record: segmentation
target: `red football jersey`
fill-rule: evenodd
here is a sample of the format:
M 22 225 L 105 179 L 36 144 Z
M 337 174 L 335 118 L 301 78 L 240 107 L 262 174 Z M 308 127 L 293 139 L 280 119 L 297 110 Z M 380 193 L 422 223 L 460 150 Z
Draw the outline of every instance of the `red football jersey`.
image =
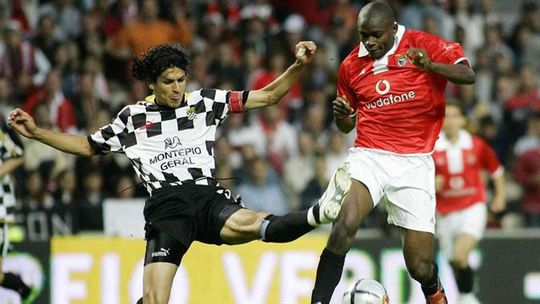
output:
M 442 176 L 444 181 L 442 189 L 437 192 L 437 212 L 445 214 L 463 209 L 477 203 L 485 203 L 486 199 L 486 188 L 482 178 L 482 172 L 485 170 L 489 172 L 492 177 L 503 173 L 503 169 L 494 151 L 484 140 L 465 131 L 460 131 L 457 143 L 450 143 L 442 133 L 437 141 L 433 155 L 435 166 L 436 175 Z
M 419 69 L 405 56 L 408 50 L 413 47 L 425 49 L 433 62 L 455 64 L 467 60 L 460 45 L 428 33 L 412 30 L 407 30 L 399 24 L 394 46 L 383 58 L 375 60 L 369 56 L 362 43 L 352 51 L 340 65 L 338 80 L 338 96 L 345 96 L 357 113 L 355 146 L 383 150 L 395 153 L 408 154 L 428 153 L 432 152 L 444 118 L 445 106 L 444 92 L 447 81 L 446 77 Z

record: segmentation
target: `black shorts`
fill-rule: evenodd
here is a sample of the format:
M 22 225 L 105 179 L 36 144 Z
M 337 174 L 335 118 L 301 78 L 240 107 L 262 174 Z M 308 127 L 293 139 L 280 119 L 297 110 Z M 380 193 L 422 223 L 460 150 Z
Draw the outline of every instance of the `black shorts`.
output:
M 146 201 L 144 213 L 146 222 L 145 228 L 147 244 L 145 264 L 158 261 L 168 261 L 163 257 L 170 256 L 166 253 L 158 254 L 156 249 L 166 252 L 168 247 L 177 248 L 183 248 L 183 251 L 187 250 L 193 241 L 198 241 L 208 244 L 220 245 L 224 243 L 220 236 L 220 232 L 228 218 L 242 207 L 238 201 L 232 198 L 230 191 L 222 187 L 216 186 L 194 185 L 184 185 L 167 189 L 156 193 Z M 182 256 L 175 258 L 167 262 L 179 263 Z M 177 244 L 173 244 L 176 240 Z

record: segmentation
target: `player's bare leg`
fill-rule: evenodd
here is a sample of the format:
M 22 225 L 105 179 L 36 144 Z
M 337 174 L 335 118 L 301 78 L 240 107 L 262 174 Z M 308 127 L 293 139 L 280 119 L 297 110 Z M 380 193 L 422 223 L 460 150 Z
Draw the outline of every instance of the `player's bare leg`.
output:
M 247 209 L 240 209 L 234 213 L 228 218 L 220 232 L 220 237 L 225 243 L 232 244 L 241 244 L 260 239 L 265 242 L 290 242 L 313 230 L 316 226 L 309 224 L 307 215 L 309 211 L 302 211 L 290 213 L 281 216 L 273 215 L 263 212 L 258 212 Z
M 356 237 L 356 233 L 362 222 L 373 208 L 373 202 L 366 186 L 360 182 L 353 179 L 349 191 L 345 198 L 339 216 L 333 226 L 326 246 L 321 255 L 318 267 L 315 285 L 312 294 L 311 303 L 320 303 L 325 304 L 329 303 L 335 288 L 339 282 L 342 273 L 345 256 L 353 244 Z
M 447 300 L 443 289 L 438 277 L 438 272 L 436 264 L 434 262 L 434 237 L 432 233 L 402 229 L 403 245 L 403 250 L 406 266 L 411 277 L 417 281 L 422 285 L 422 289 L 426 297 L 427 303 L 432 304 L 446 304 Z
M 266 242 L 290 242 L 307 233 L 319 225 L 335 221 L 339 214 L 343 203 L 351 186 L 351 179 L 347 170 L 343 167 L 339 167 L 335 172 L 325 192 L 317 204 L 305 211 L 294 212 L 278 216 L 262 212 L 258 212 L 247 209 L 241 209 L 232 214 L 225 223 L 220 233 L 221 238 L 227 243 L 232 244 L 236 244 L 245 243 L 253 240 L 260 239 Z
M 475 304 L 480 303 L 474 294 L 474 274 L 468 262 L 469 256 L 472 251 L 477 245 L 477 240 L 472 235 L 466 234 L 460 234 L 455 239 L 453 253 L 451 262 L 452 267 L 460 295 L 458 303 L 466 303 Z
M 176 272 L 178 268 L 175 264 L 163 262 L 148 263 L 144 268 L 143 279 L 143 304 L 168 304 L 173 281 Z
M 247 209 L 240 209 L 234 213 L 228 218 L 220 232 L 220 237 L 225 243 L 232 244 L 240 244 L 259 239 L 261 222 L 270 214 L 263 212 L 257 212 Z

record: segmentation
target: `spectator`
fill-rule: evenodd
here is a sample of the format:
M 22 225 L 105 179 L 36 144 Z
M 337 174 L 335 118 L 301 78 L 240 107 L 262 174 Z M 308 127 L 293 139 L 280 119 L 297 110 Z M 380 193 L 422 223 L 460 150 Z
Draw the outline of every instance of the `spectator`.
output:
M 103 201 L 105 197 L 103 190 L 103 179 L 100 173 L 95 171 L 91 171 L 84 176 L 83 183 L 83 195 L 80 204 L 80 230 L 82 231 L 103 232 L 104 227 L 103 224 Z
M 521 207 L 523 211 L 528 225 L 532 227 L 540 227 L 540 151 L 539 147 L 534 149 L 531 149 L 521 154 L 517 157 L 514 172 L 516 180 L 522 185 L 523 189 L 522 205 Z
M 291 211 L 291 207 L 286 199 L 280 184 L 277 182 L 271 182 L 268 178 L 268 162 L 262 158 L 254 158 L 248 165 L 249 180 L 241 183 L 237 188 L 238 192 L 242 198 L 242 201 L 246 203 L 246 207 L 250 209 L 281 215 Z
M 59 173 L 57 180 L 57 189 L 52 194 L 54 200 L 54 204 L 51 211 L 54 214 L 58 216 L 53 218 L 52 224 L 55 234 L 69 235 L 76 234 L 79 228 L 79 216 L 80 214 L 78 209 L 79 201 L 76 176 L 73 169 L 67 169 Z
M 540 149 L 540 112 L 536 111 L 529 114 L 527 121 L 527 129 L 526 134 L 519 138 L 518 139 L 514 147 L 514 156 L 519 157 L 524 153 L 530 150 Z
M 305 203 L 301 196 L 309 181 L 313 178 L 314 172 L 314 150 L 315 144 L 313 135 L 308 132 L 302 131 L 298 133 L 298 143 L 299 151 L 298 155 L 290 158 L 285 162 L 283 172 L 283 180 L 290 201 L 293 206 L 300 206 Z
M 327 187 L 330 180 L 327 175 L 327 173 L 330 169 L 326 161 L 326 157 L 322 154 L 318 154 L 314 159 L 314 173 L 312 177 L 308 182 L 306 186 L 303 190 L 301 196 L 301 201 L 300 210 L 306 210 L 313 205 L 317 203 L 324 193 Z
M 48 74 L 44 86 L 28 97 L 25 102 L 23 108 L 34 116 L 35 116 L 35 109 L 38 104 L 43 103 L 47 105 L 49 109 L 50 119 L 54 126 L 63 132 L 77 132 L 76 125 L 77 124 L 73 109 L 72 102 L 64 96 L 61 87 L 62 72 L 56 68 Z
M 38 49 L 33 48 L 32 44 L 23 39 L 23 33 L 20 25 L 16 22 L 9 22 L 3 33 L 4 41 L 0 40 L 0 74 L 4 75 L 10 80 L 10 84 L 14 87 L 14 97 L 19 98 L 25 97 L 30 88 L 35 85 L 38 86 L 43 83 L 47 74 L 51 68 L 51 65 L 44 54 Z

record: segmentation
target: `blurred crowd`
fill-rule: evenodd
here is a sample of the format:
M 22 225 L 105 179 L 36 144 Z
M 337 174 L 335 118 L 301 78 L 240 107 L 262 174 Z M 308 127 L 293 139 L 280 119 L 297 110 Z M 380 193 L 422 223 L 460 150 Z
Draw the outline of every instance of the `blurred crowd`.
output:
M 343 161 L 354 140 L 354 132 L 343 134 L 334 129 L 331 107 L 336 91 L 336 75 L 339 64 L 358 42 L 356 27 L 357 12 L 365 1 L 343 0 L 252 0 L 0 0 L 0 111 L 4 117 L 15 107 L 20 107 L 31 113 L 40 127 L 86 135 L 109 123 L 122 107 L 144 99 L 149 92 L 145 84 L 134 80 L 130 74 L 129 58 L 162 43 L 181 43 L 191 50 L 193 74 L 189 80 L 188 92 L 202 87 L 237 90 L 262 88 L 285 70 L 294 59 L 294 45 L 301 40 L 314 40 L 319 48 L 316 56 L 299 81 L 278 106 L 242 114 L 232 114 L 221 128 L 215 150 L 217 157 L 217 176 L 222 184 L 241 196 L 247 207 L 279 214 L 309 207 L 322 194 L 335 168 Z M 505 214 L 492 216 L 489 226 L 505 228 L 540 225 L 540 13 L 538 2 L 503 0 L 395 0 L 390 2 L 397 10 L 400 22 L 409 28 L 421 29 L 461 43 L 477 74 L 476 84 L 471 86 L 449 85 L 446 97 L 465 103 L 471 129 L 492 144 L 506 169 L 509 205 Z M 128 160 L 122 155 L 88 158 L 67 155 L 34 141 L 25 140 L 25 167 L 17 172 L 18 220 L 30 239 L 46 239 L 52 234 L 68 234 L 90 231 L 103 232 L 102 202 L 108 198 L 143 198 L 148 196 L 136 178 Z M 385 220 L 383 212 L 377 211 L 365 223 L 365 227 L 379 227 Z

